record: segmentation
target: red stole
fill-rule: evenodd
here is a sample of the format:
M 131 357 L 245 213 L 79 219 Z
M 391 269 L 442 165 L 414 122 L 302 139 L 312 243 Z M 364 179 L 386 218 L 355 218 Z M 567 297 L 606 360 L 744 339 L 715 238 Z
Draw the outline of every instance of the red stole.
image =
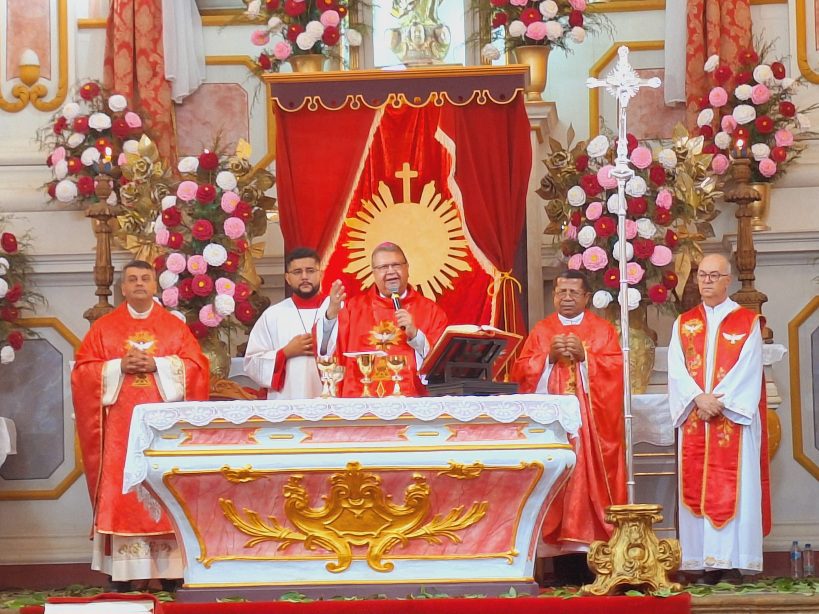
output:
M 735 517 L 740 485 L 740 469 L 743 428 L 722 415 L 707 421 L 702 421 L 692 409 L 682 428 L 681 488 L 683 504 L 696 516 L 708 518 L 715 528 L 721 528 Z M 754 326 L 758 326 L 758 314 L 739 306 L 721 321 L 716 337 L 716 346 L 713 350 L 714 370 L 710 388 L 705 385 L 707 361 L 711 348 L 707 348 L 707 320 L 704 306 L 700 305 L 680 316 L 679 333 L 688 373 L 703 391 L 712 391 L 735 365 Z M 767 446 L 766 395 L 763 375 L 759 409 L 762 429 L 761 456 L 761 472 L 763 484 L 763 531 L 766 535 L 770 530 L 770 500 Z

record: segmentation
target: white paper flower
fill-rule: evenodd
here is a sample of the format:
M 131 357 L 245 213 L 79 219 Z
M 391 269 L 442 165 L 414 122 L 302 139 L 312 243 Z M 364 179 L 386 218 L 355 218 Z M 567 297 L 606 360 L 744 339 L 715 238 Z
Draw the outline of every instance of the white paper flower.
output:
M 795 81 L 794 79 L 789 77 L 785 77 L 780 81 L 780 85 L 784 91 L 788 90 L 794 85 Z
M 65 203 L 73 202 L 76 198 L 78 193 L 76 184 L 73 181 L 65 179 L 57 183 L 55 190 L 55 196 L 58 201 Z
M 751 146 L 751 151 L 754 159 L 758 162 L 764 159 L 769 157 L 770 153 L 770 147 L 764 143 L 757 143 Z
M 764 64 L 760 64 L 754 68 L 753 72 L 753 76 L 754 80 L 758 83 L 765 84 L 769 84 L 773 82 L 774 78 L 772 70 L 769 65 Z
M 811 129 L 811 124 L 810 120 L 806 115 L 801 113 L 797 113 L 796 118 L 797 126 L 801 131 L 807 131 Z
M 62 114 L 66 119 L 70 121 L 80 114 L 80 108 L 79 104 L 74 102 L 70 102 L 65 105 L 62 110 Z
M 232 314 L 235 309 L 235 301 L 233 297 L 225 294 L 221 294 L 216 296 L 214 300 L 214 307 L 216 312 L 221 316 L 226 317 Z
M 718 65 L 720 60 L 719 55 L 715 54 L 709 57 L 706 62 L 704 66 L 704 71 L 708 73 L 712 72 L 716 69 Z
M 496 47 L 491 44 L 485 44 L 481 50 L 481 55 L 482 59 L 488 62 L 494 61 L 500 58 L 500 51 Z
M 662 166 L 666 169 L 671 170 L 676 168 L 677 162 L 677 158 L 676 154 L 673 150 L 669 149 L 662 149 L 658 155 L 658 160 Z
M 731 146 L 732 139 L 730 135 L 723 131 L 721 131 L 716 134 L 714 138 L 714 142 L 717 147 L 721 149 L 726 149 Z
M 611 294 L 607 291 L 603 290 L 599 290 L 593 295 L 592 302 L 593 306 L 598 309 L 604 309 L 612 302 L 613 298 Z
M 168 195 L 163 197 L 161 201 L 161 207 L 163 211 L 172 207 L 176 205 L 177 199 L 176 195 Z
M 647 239 L 651 239 L 655 235 L 656 231 L 656 227 L 650 219 L 646 218 L 641 218 L 636 221 L 637 232 L 640 237 Z
M 213 243 L 209 243 L 203 250 L 202 256 L 203 256 L 208 265 L 215 267 L 221 266 L 227 259 L 227 251 L 223 246 Z
M 635 288 L 628 288 L 626 298 L 629 311 L 636 309 L 639 305 L 641 301 L 642 296 L 639 290 Z M 618 295 L 618 303 L 622 304 L 621 297 L 622 299 L 622 290 Z
M 268 21 L 268 27 L 272 35 L 273 34 L 277 34 L 281 31 L 283 27 L 283 23 L 281 19 L 276 16 L 272 16 Z
M 313 38 L 317 40 L 322 36 L 324 31 L 324 27 L 321 22 L 317 20 L 314 20 L 307 23 L 305 27 L 305 32 L 309 34 Z
M 554 41 L 560 39 L 563 35 L 563 26 L 555 20 L 550 20 L 545 23 L 546 36 L 549 40 Z
M 607 209 L 609 213 L 617 214 L 619 209 L 619 196 L 617 193 L 610 195 L 607 201 Z
M 85 166 L 90 166 L 96 162 L 98 162 L 100 158 L 100 154 L 99 150 L 95 147 L 87 147 L 82 153 L 80 157 L 81 163 Z
M 539 3 L 539 8 L 540 12 L 546 19 L 550 19 L 554 18 L 557 14 L 559 8 L 557 4 L 554 0 L 545 0 Z
M 106 113 L 94 113 L 89 117 L 88 124 L 91 129 L 98 131 L 102 131 L 111 128 L 111 119 Z
M 193 173 L 197 171 L 199 164 L 198 158 L 193 156 L 188 156 L 179 160 L 178 165 L 178 170 L 182 173 Z
M 78 147 L 80 145 L 85 141 L 85 135 L 80 133 L 72 133 L 67 140 L 67 146 L 70 148 Z
M 509 24 L 508 29 L 509 36 L 515 38 L 523 36 L 526 31 L 526 25 L 522 21 L 518 20 L 514 20 Z
M 580 229 L 577 236 L 577 240 L 583 248 L 587 248 L 591 246 L 594 242 L 596 238 L 596 232 L 593 226 L 587 225 Z
M 129 139 L 123 143 L 123 152 L 130 154 L 138 154 L 138 141 L 133 139 Z
M 13 349 L 10 345 L 6 345 L 0 349 L 0 364 L 7 364 L 12 363 L 15 357 L 15 353 Z
M 6 295 L 8 291 L 9 287 L 7 281 L 2 278 L 0 278 L 0 299 L 4 298 Z
M 610 146 L 608 138 L 604 135 L 598 135 L 588 143 L 586 150 L 587 154 L 588 155 L 593 158 L 599 158 L 606 154 Z
M 68 168 L 66 160 L 61 160 L 55 164 L 53 168 L 55 177 L 59 180 L 64 179 L 68 172 Z
M 160 231 L 167 230 L 167 228 L 162 219 L 161 213 L 155 220 L 153 224 L 153 231 L 156 232 Z
M 248 4 L 245 13 L 249 18 L 254 18 L 259 16 L 261 7 L 261 0 L 251 0 Z
M 217 174 L 216 181 L 217 186 L 226 191 L 231 191 L 235 189 L 237 185 L 237 179 L 233 173 L 229 171 L 222 171 Z
M 127 108 L 127 101 L 125 97 L 119 94 L 115 94 L 110 97 L 108 103 L 109 108 L 114 112 L 120 112 Z
M 739 105 L 735 107 L 732 115 L 737 123 L 741 125 L 748 124 L 756 119 L 756 111 L 754 107 L 750 105 Z
M 713 109 L 708 108 L 702 110 L 699 114 L 697 118 L 697 124 L 700 128 L 705 125 L 708 125 L 712 122 L 714 117 L 714 113 Z
M 644 179 L 640 176 L 636 176 L 633 177 L 626 183 L 625 190 L 628 195 L 635 197 L 643 196 L 647 190 L 647 185 Z
M 306 51 L 312 48 L 318 40 L 306 31 L 299 34 L 296 39 L 296 43 L 300 50 Z
M 618 239 L 615 243 L 612 249 L 612 254 L 615 260 L 619 261 L 620 249 L 620 243 Z M 631 261 L 633 257 L 633 246 L 630 242 L 626 242 L 626 251 L 627 261 Z
M 8 260 L 4 257 L 0 257 L 0 275 L 4 275 L 8 270 L 10 265 Z
M 576 26 L 571 29 L 570 36 L 571 40 L 576 43 L 579 44 L 583 43 L 586 37 L 586 31 L 583 27 Z
M 357 30 L 353 29 L 348 29 L 345 34 L 349 45 L 355 47 L 362 45 L 362 36 Z
M 163 290 L 171 287 L 175 285 L 179 278 L 178 274 L 168 270 L 164 270 L 160 275 L 158 281 L 160 286 Z
M 577 207 L 582 206 L 586 201 L 586 196 L 585 192 L 582 187 L 578 186 L 574 186 L 568 190 L 567 195 L 567 199 L 570 205 Z
M 741 84 L 735 89 L 734 94 L 738 100 L 744 101 L 750 99 L 752 94 L 753 89 L 751 85 L 747 84 Z

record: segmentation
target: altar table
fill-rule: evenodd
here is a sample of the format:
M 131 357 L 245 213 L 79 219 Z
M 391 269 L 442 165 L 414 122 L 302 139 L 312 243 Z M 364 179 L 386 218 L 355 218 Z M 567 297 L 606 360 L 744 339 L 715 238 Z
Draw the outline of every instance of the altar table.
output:
M 124 492 L 135 488 L 150 510 L 158 511 L 155 495 L 169 513 L 185 553 L 185 588 L 312 587 L 347 585 L 463 585 L 532 586 L 533 567 L 541 522 L 553 494 L 574 468 L 575 456 L 566 434 L 576 434 L 581 423 L 577 400 L 571 396 L 513 395 L 509 396 L 208 402 L 140 405 L 135 408 L 130 431 L 124 479 Z

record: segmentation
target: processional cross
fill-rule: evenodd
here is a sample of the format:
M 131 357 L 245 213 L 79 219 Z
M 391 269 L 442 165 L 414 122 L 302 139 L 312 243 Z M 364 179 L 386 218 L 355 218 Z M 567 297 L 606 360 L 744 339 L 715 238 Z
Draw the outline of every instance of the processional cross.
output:
M 628 505 L 612 505 L 606 508 L 606 521 L 615 526 L 610 542 L 597 541 L 591 544 L 588 556 L 589 567 L 597 574 L 594 584 L 582 586 L 581 592 L 587 594 L 612 594 L 627 587 L 642 586 L 653 592 L 663 589 L 680 590 L 680 585 L 669 580 L 668 575 L 679 568 L 681 553 L 677 540 L 657 540 L 652 524 L 661 519 L 662 506 L 654 504 L 634 504 L 635 492 L 633 452 L 629 354 L 628 280 L 626 272 L 627 259 L 625 222 L 626 210 L 625 192 L 627 184 L 635 174 L 629 165 L 627 142 L 627 108 L 630 100 L 644 87 L 658 88 L 661 84 L 660 78 L 641 79 L 628 62 L 628 48 L 622 45 L 618 50 L 619 58 L 612 72 L 603 80 L 589 78 L 586 83 L 588 88 L 605 87 L 607 92 L 616 98 L 618 107 L 618 138 L 615 165 L 611 173 L 618 183 L 618 233 L 619 249 L 621 346 L 623 353 L 624 404 L 627 469 Z

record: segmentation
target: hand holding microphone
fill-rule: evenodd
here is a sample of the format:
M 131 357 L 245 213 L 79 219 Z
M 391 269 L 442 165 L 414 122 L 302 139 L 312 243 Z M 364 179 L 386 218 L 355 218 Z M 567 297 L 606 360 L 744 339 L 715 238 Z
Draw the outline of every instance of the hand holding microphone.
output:
M 386 285 L 386 288 L 389 293 L 395 309 L 396 322 L 402 330 L 406 331 L 408 339 L 413 339 L 417 333 L 417 329 L 414 324 L 412 316 L 407 310 L 402 308 L 400 300 L 399 291 L 400 286 L 398 282 L 391 282 Z

